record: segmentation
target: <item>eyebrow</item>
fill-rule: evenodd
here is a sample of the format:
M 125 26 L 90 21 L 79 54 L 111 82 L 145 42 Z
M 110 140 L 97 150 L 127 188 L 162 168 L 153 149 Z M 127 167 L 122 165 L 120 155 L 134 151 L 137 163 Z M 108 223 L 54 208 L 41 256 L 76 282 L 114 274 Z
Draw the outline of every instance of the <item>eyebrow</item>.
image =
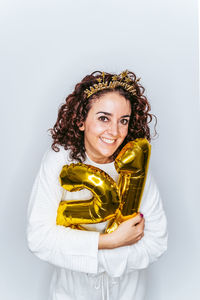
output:
M 96 113 L 96 114 L 100 114 L 100 113 L 111 116 L 114 114 L 110 113 L 101 111 Z M 125 115 L 121 116 L 121 118 L 128 117 L 132 117 L 129 115 Z

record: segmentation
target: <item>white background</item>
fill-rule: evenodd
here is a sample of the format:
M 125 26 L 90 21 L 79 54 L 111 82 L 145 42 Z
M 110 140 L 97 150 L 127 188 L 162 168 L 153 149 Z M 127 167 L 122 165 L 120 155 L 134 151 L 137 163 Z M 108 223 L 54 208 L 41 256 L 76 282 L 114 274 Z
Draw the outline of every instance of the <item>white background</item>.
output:
M 159 138 L 152 142 L 152 153 L 151 166 L 161 192 L 169 224 L 169 251 L 156 263 L 149 268 L 149 283 L 147 300 L 177 300 L 200 299 L 199 273 L 200 265 L 200 228 L 199 216 L 200 212 L 199 185 L 199 111 L 198 88 L 198 12 L 197 1 L 175 0 L 125 0 L 121 1 L 113 0 L 67 0 L 17 0 L 0 0 L 0 55 L 1 143 L 1 194 L 0 225 L 0 287 L 1 299 L 10 300 L 43 300 L 47 298 L 51 267 L 33 256 L 27 249 L 25 233 L 26 229 L 26 212 L 31 188 L 45 150 L 49 147 L 51 140 L 47 133 L 47 129 L 53 126 L 56 120 L 58 107 L 73 89 L 75 83 L 81 80 L 86 74 L 96 70 L 119 73 L 125 69 L 133 70 L 146 88 L 146 94 L 152 106 L 152 112 L 157 115 Z

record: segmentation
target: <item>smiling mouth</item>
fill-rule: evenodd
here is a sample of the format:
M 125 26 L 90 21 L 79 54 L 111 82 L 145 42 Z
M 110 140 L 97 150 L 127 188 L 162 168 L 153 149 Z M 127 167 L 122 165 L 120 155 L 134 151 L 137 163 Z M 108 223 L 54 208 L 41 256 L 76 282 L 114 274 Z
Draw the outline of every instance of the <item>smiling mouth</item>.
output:
M 104 142 L 108 144 L 112 144 L 117 140 L 115 139 L 110 139 L 101 137 L 100 139 Z

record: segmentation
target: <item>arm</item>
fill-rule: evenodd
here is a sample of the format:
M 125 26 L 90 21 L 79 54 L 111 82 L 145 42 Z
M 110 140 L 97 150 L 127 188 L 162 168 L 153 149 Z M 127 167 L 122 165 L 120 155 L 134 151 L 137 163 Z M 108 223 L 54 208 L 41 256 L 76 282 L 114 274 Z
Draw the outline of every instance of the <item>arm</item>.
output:
M 66 155 L 63 151 L 57 152 L 50 150 L 45 155 L 42 161 L 40 169 L 35 181 L 31 195 L 28 210 L 28 216 L 27 237 L 29 249 L 37 256 L 41 259 L 57 266 L 77 271 L 92 273 L 96 273 L 98 264 L 98 245 L 99 233 L 76 230 L 56 225 L 57 210 L 62 194 L 62 189 L 58 180 L 59 174 L 63 165 L 66 164 Z
M 122 235 L 123 228 L 121 231 L 120 227 L 123 223 L 118 227 L 121 232 L 117 232 L 115 237 L 119 243 L 119 234 L 121 234 L 121 240 L 123 240 L 121 247 L 113 249 L 108 249 L 111 241 L 106 241 L 106 247 L 107 249 L 99 250 L 99 270 L 104 269 L 111 276 L 120 276 L 133 270 L 146 268 L 151 263 L 155 261 L 166 251 L 167 245 L 167 224 L 166 219 L 158 189 L 152 176 L 149 173 L 147 180 L 142 201 L 141 210 L 144 215 L 145 221 L 144 237 L 135 242 L 130 245 L 129 243 L 132 239 L 129 239 L 128 246 L 124 239 L 125 231 Z M 124 230 L 130 230 L 131 220 L 125 222 Z M 100 236 L 100 246 L 101 244 L 101 238 Z M 134 233 L 135 228 L 132 232 Z
M 109 234 L 100 234 L 99 239 L 99 243 L 98 248 L 101 249 L 112 249 L 120 247 L 134 244 L 140 240 L 144 235 L 144 224 L 145 222 L 143 217 L 142 214 L 138 213 L 137 216 L 134 217 L 128 220 L 121 223 L 115 231 Z

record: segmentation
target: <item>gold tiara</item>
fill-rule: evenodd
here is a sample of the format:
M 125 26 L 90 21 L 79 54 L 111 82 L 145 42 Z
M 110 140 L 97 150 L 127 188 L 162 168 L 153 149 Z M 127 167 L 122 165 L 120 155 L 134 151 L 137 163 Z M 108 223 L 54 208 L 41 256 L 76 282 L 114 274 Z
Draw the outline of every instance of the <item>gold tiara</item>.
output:
M 87 97 L 88 98 L 95 93 L 102 90 L 107 89 L 113 89 L 119 86 L 123 86 L 122 87 L 133 95 L 136 95 L 136 90 L 134 85 L 132 85 L 128 84 L 132 81 L 133 83 L 133 79 L 128 76 L 129 74 L 127 70 L 125 71 L 124 71 L 118 75 L 114 75 L 112 78 L 112 79 L 108 84 L 108 81 L 105 81 L 105 72 L 102 72 L 101 77 L 97 78 L 98 84 L 94 84 L 84 91 L 86 93 Z M 138 82 L 140 79 L 140 78 L 135 80 Z

